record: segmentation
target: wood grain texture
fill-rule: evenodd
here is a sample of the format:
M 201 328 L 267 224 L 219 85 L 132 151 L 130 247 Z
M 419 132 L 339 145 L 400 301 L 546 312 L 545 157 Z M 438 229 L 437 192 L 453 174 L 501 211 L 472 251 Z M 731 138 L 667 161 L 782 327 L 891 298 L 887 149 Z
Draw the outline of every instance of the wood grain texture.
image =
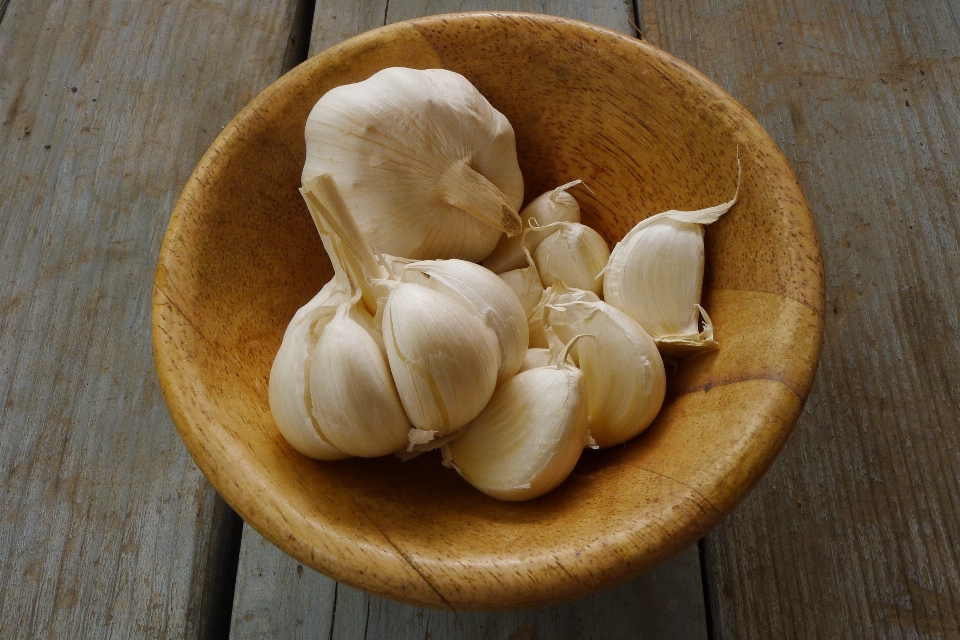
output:
M 198 158 L 237 110 L 279 74 L 294 3 L 241 3 L 216 1 L 143 4 L 104 0 L 85 3 L 12 0 L 0 26 L 0 270 L 0 489 L 0 637 L 203 638 L 215 632 L 209 610 L 223 599 L 223 532 L 233 516 L 196 468 L 177 437 L 159 389 L 150 350 L 149 300 L 161 235 L 176 197 Z
M 956 497 L 960 488 L 960 394 L 954 380 L 960 367 L 960 289 L 960 170 L 960 143 L 954 133 L 960 114 L 960 2 L 940 0 L 927 2 L 758 0 L 709 2 L 643 0 L 643 28 L 649 38 L 700 69 L 734 94 L 763 124 L 786 152 L 810 201 L 822 239 L 827 283 L 826 337 L 818 377 L 794 435 L 774 467 L 744 504 L 707 538 L 706 556 L 715 629 L 720 638 L 960 638 L 960 504 Z
M 688 547 L 742 498 L 772 461 L 802 406 L 818 354 L 823 293 L 817 238 L 796 179 L 776 146 L 752 117 L 717 87 L 675 59 L 613 31 L 555 17 L 489 13 L 425 19 L 393 25 L 349 41 L 301 65 L 262 93 L 232 122 L 197 167 L 175 209 L 161 249 L 154 294 L 154 346 L 162 386 L 183 439 L 217 489 L 258 532 L 307 565 L 358 588 L 409 603 L 458 610 L 518 609 L 553 604 L 592 594 L 636 576 Z M 304 156 L 302 127 L 315 100 L 329 88 L 395 64 L 441 66 L 464 73 L 514 125 L 528 199 L 574 177 L 584 177 L 595 189 L 581 199 L 583 218 L 611 241 L 620 237 L 639 220 L 670 205 L 686 207 L 724 201 L 736 184 L 737 148 L 744 167 L 738 206 L 706 232 L 714 259 L 707 289 L 744 289 L 780 297 L 816 314 L 807 342 L 790 333 L 782 339 L 807 346 L 794 352 L 790 372 L 808 372 L 798 391 L 789 386 L 804 374 L 769 378 L 767 365 L 778 344 L 756 350 L 740 381 L 683 393 L 667 401 L 671 437 L 638 438 L 621 449 L 586 453 L 566 483 L 545 497 L 522 504 L 493 501 L 463 484 L 431 455 L 403 464 L 392 458 L 317 463 L 293 452 L 275 428 L 267 404 L 269 369 L 288 319 L 331 274 L 306 211 L 295 192 Z M 683 364 L 706 375 L 726 360 L 704 358 Z M 708 446 L 712 441 L 736 443 L 730 451 Z
M 251 529 L 245 529 L 241 566 L 246 578 L 238 581 L 231 634 L 232 640 L 252 640 L 261 638 L 354 640 L 362 638 L 483 640 L 529 638 L 547 638 L 559 640 L 645 640 L 675 638 L 707 640 L 699 575 L 699 561 L 696 549 L 691 547 L 667 563 L 637 579 L 597 595 L 565 605 L 506 613 L 455 613 L 412 607 L 373 596 L 336 582 L 295 561 Z

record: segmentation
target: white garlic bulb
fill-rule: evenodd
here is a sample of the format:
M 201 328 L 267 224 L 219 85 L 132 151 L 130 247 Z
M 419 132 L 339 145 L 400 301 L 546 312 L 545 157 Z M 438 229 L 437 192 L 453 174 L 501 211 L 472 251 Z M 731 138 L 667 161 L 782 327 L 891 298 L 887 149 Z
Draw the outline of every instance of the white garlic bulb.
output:
M 516 374 L 523 361 L 529 339 L 527 318 L 518 298 L 506 283 L 490 271 L 474 263 L 452 259 L 422 261 L 409 264 L 403 271 L 402 281 L 416 283 L 457 299 L 470 308 L 474 309 L 477 317 L 497 336 L 500 356 L 497 372 L 498 381 Z
M 411 425 L 406 416 L 390 371 L 380 332 L 373 325 L 373 319 L 359 305 L 359 291 L 350 301 L 340 304 L 333 318 L 323 326 L 314 349 L 309 379 L 313 415 L 323 436 L 340 451 L 355 456 L 372 457 L 390 454 L 406 446 Z
M 581 371 L 566 362 L 567 347 L 549 365 L 521 372 L 500 385 L 482 412 L 464 429 L 462 435 L 443 446 L 445 463 L 453 467 L 472 485 L 484 493 L 498 499 L 516 501 L 534 498 L 552 490 L 569 475 L 589 441 L 586 386 Z
M 603 290 L 603 271 L 610 255 L 609 249 L 605 241 L 599 233 L 584 224 L 560 222 L 547 226 L 558 227 L 556 231 L 545 238 L 533 253 L 533 257 L 540 275 L 543 286 L 551 286 L 557 279 L 570 287 L 591 291 L 599 296 Z
M 417 284 L 399 283 L 390 293 L 383 310 L 383 336 L 391 371 L 406 414 L 416 429 L 433 433 L 433 437 L 442 437 L 464 426 L 482 410 L 493 393 L 497 379 L 499 348 L 496 335 L 477 318 L 474 312 L 455 299 Z
M 323 436 L 313 415 L 309 383 L 312 356 L 317 339 L 313 328 L 332 319 L 339 305 L 351 298 L 348 284 L 341 278 L 335 277 L 324 286 L 317 295 L 299 310 L 288 325 L 271 370 L 268 392 L 271 412 L 282 436 L 296 450 L 309 457 L 322 460 L 336 460 L 348 456 Z
M 519 213 L 523 227 L 527 231 L 526 235 L 502 236 L 494 251 L 482 262 L 483 266 L 498 274 L 523 267 L 526 262 L 523 247 L 531 252 L 535 251 L 542 240 L 555 231 L 556 227 L 542 226 L 557 222 L 580 222 L 580 208 L 575 198 L 566 190 L 581 183 L 580 180 L 575 180 L 539 196 L 532 201 Z M 530 229 L 530 220 L 534 221 L 538 228 Z
M 583 372 L 588 394 L 590 433 L 599 447 L 608 447 L 628 441 L 648 427 L 659 411 L 665 396 L 666 384 L 664 365 L 653 339 L 631 317 L 602 301 L 589 302 L 575 301 L 550 304 L 545 307 L 543 323 L 563 342 L 579 334 L 588 334 L 595 339 L 578 341 L 573 358 Z
M 328 172 L 334 177 L 362 233 L 375 248 L 392 255 L 418 259 L 457 258 L 479 262 L 493 250 L 503 232 L 514 235 L 522 231 L 518 211 L 524 197 L 523 182 L 517 160 L 514 133 L 510 123 L 463 76 L 445 69 L 386 68 L 364 81 L 331 89 L 316 103 L 307 120 L 305 132 L 307 156 L 302 175 L 303 181 Z
M 603 299 L 635 319 L 654 339 L 661 352 L 666 355 L 681 356 L 692 352 L 717 348 L 713 336 L 713 327 L 704 309 L 699 305 L 703 280 L 704 258 L 703 225 L 712 223 L 731 208 L 736 200 L 736 195 L 732 201 L 709 208 L 693 212 L 669 211 L 655 215 L 640 222 L 618 243 L 611 254 L 604 276 Z M 701 313 L 705 322 L 704 331 L 698 330 Z

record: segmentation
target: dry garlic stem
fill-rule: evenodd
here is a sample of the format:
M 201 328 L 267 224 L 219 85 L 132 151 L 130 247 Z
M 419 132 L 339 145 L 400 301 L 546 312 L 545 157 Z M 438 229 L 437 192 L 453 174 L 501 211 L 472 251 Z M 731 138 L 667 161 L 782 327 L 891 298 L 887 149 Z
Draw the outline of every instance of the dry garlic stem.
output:
M 443 447 L 445 462 L 453 467 L 472 485 L 486 494 L 499 499 L 515 501 L 530 499 L 546 493 L 562 482 L 574 468 L 589 437 L 587 427 L 587 392 L 581 371 L 565 362 L 569 345 L 554 357 L 550 365 L 521 372 L 500 385 L 483 411 L 466 427 L 461 435 Z
M 589 430 L 597 445 L 607 447 L 627 441 L 646 429 L 659 412 L 665 395 L 666 381 L 663 361 L 652 338 L 629 316 L 602 301 L 592 302 L 573 301 L 548 304 L 544 311 L 544 325 L 562 341 L 579 334 L 589 334 L 596 339 L 577 342 L 574 357 L 586 380 L 589 410 Z
M 541 225 L 548 225 L 555 222 L 580 222 L 580 208 L 575 198 L 566 190 L 582 183 L 580 180 L 574 180 L 541 195 L 528 204 L 520 213 L 523 229 L 528 230 L 530 219 L 535 219 Z M 498 274 L 524 267 L 525 262 L 524 245 L 529 252 L 534 252 L 542 240 L 555 231 L 555 228 L 540 227 L 528 233 L 525 238 L 518 236 L 503 236 L 492 253 L 482 262 L 483 266 Z
M 736 203 L 736 195 L 729 202 L 702 210 L 688 212 L 671 210 L 648 218 L 635 226 L 614 248 L 605 271 L 603 292 L 605 301 L 630 315 L 651 335 L 663 355 L 682 356 L 697 351 L 713 349 L 718 346 L 713 337 L 713 326 L 705 310 L 699 305 L 703 280 L 704 256 L 703 225 L 713 223 Z M 701 314 L 704 320 L 704 331 L 698 330 Z
M 610 254 L 608 246 L 600 234 L 588 226 L 578 223 L 559 222 L 541 227 L 541 229 L 556 229 L 542 241 L 532 255 L 540 275 L 543 286 L 551 286 L 556 280 L 560 280 L 570 287 L 590 291 L 599 296 L 603 289 L 603 270 L 606 266 Z
M 379 249 L 393 255 L 419 259 L 452 258 L 479 261 L 492 251 L 504 231 L 512 235 L 522 231 L 517 211 L 523 201 L 523 182 L 516 156 L 514 132 L 509 122 L 461 75 L 441 69 L 420 70 L 389 67 L 364 81 L 331 89 L 315 105 L 308 118 L 305 132 L 307 156 L 302 175 L 303 181 L 328 172 L 334 176 L 364 236 Z

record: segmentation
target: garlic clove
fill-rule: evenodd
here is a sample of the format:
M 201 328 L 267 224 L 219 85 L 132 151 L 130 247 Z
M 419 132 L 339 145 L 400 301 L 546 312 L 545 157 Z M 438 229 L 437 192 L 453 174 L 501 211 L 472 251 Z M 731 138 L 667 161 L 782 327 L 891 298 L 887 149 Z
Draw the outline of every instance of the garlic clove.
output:
M 529 348 L 550 348 L 550 342 L 543 326 L 543 315 L 544 307 L 548 304 L 555 304 L 565 302 L 578 301 L 595 302 L 600 301 L 599 296 L 591 291 L 569 288 L 561 281 L 556 281 L 552 286 L 545 289 L 540 301 L 532 312 L 528 316 Z
M 410 264 L 404 270 L 402 280 L 420 284 L 440 293 L 457 298 L 459 302 L 476 311 L 477 317 L 497 336 L 499 349 L 498 380 L 502 380 L 515 374 L 519 369 L 527 349 L 529 337 L 526 315 L 518 298 L 506 283 L 490 271 L 474 263 L 453 259 L 423 261 Z
M 362 233 L 372 245 L 389 254 L 417 259 L 456 258 L 479 262 L 493 250 L 504 230 L 515 234 L 521 229 L 517 211 L 524 197 L 523 181 L 517 161 L 514 132 L 509 122 L 462 76 L 448 70 L 387 68 L 364 81 L 331 89 L 314 105 L 305 127 L 306 157 L 302 180 L 329 172 L 335 178 Z
M 529 203 L 519 214 L 524 229 L 528 228 L 531 219 L 536 221 L 538 228 L 529 231 L 525 239 L 521 236 L 502 236 L 494 251 L 481 264 L 495 273 L 501 274 L 516 269 L 522 268 L 526 263 L 523 247 L 532 253 L 537 248 L 544 238 L 556 231 L 555 227 L 539 226 L 559 222 L 580 222 L 580 208 L 575 198 L 566 190 L 582 182 L 575 180 L 539 196 Z
M 490 401 L 480 414 L 465 428 L 460 436 L 443 447 L 445 461 L 472 485 L 484 493 L 498 499 L 516 501 L 534 498 L 554 489 L 571 473 L 588 441 L 587 390 L 581 370 L 567 364 L 554 364 L 521 372 L 498 386 Z M 560 363 L 567 356 L 565 348 Z
M 334 278 L 324 286 L 318 294 L 298 311 L 288 326 L 272 366 L 268 388 L 270 409 L 281 435 L 297 451 L 309 457 L 322 460 L 335 460 L 349 457 L 323 436 L 312 413 L 309 388 L 309 375 L 316 338 L 314 327 L 327 322 L 334 316 L 337 306 L 351 297 L 345 282 L 338 278 Z
M 607 264 L 610 253 L 606 242 L 598 232 L 583 224 L 562 222 L 549 225 L 558 227 L 557 231 L 544 238 L 532 255 L 541 277 L 541 281 L 544 286 L 552 285 L 555 280 L 560 280 L 570 287 L 591 291 L 598 296 L 603 292 L 603 271 Z
M 552 359 L 551 349 L 547 348 L 529 348 L 526 354 L 522 365 L 518 373 L 541 367 L 548 366 Z
M 531 314 L 539 303 L 543 295 L 544 288 L 535 264 L 527 248 L 520 247 L 527 263 L 526 267 L 503 272 L 498 275 L 513 291 L 517 296 L 527 316 Z M 525 232 L 529 236 L 529 230 Z
M 552 330 L 561 341 L 569 341 L 577 334 L 589 334 L 595 338 L 577 342 L 574 358 L 586 381 L 589 412 L 589 430 L 597 446 L 608 447 L 625 442 L 645 430 L 657 415 L 664 400 L 666 385 L 664 365 L 654 341 L 638 323 L 621 311 L 604 302 L 575 302 L 551 304 L 545 308 L 544 324 Z
M 436 431 L 438 437 L 451 433 L 469 422 L 483 409 L 496 387 L 499 353 L 497 336 L 477 318 L 474 312 L 453 298 L 417 284 L 399 283 L 388 296 L 383 312 L 383 336 L 391 371 L 405 412 L 413 426 L 424 431 Z
M 604 276 L 604 298 L 610 304 L 620 309 L 639 323 L 653 338 L 665 354 L 679 356 L 698 351 L 716 348 L 712 326 L 707 317 L 707 325 L 703 332 L 698 329 L 702 309 L 699 305 L 703 280 L 704 258 L 703 225 L 712 223 L 729 210 L 737 200 L 735 196 L 732 201 L 710 208 L 691 212 L 669 211 L 650 217 L 636 225 L 617 245 L 611 254 Z
M 390 454 L 404 447 L 411 428 L 392 378 L 381 337 L 373 325 L 372 318 L 358 306 L 359 292 L 352 300 L 339 305 L 334 317 L 322 328 L 314 350 L 309 379 L 313 413 L 320 430 L 327 440 L 340 450 L 353 456 L 372 457 Z

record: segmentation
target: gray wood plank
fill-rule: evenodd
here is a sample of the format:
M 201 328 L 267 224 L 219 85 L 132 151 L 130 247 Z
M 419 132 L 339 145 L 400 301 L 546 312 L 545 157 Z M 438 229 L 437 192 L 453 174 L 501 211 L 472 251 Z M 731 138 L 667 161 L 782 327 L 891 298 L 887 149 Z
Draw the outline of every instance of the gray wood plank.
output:
M 223 600 L 225 550 L 234 516 L 208 485 L 182 446 L 170 419 L 154 373 L 149 330 L 152 281 L 160 240 L 176 197 L 196 162 L 226 122 L 279 73 L 295 7 L 294 1 L 245 2 L 186 0 L 174 3 L 132 3 L 119 0 L 11 0 L 0 27 L 0 253 L 0 497 L 0 638 L 58 638 L 209 637 L 219 632 L 210 610 Z
M 698 550 L 693 547 L 662 566 L 633 581 L 593 597 L 565 605 L 520 612 L 483 614 L 442 612 L 403 605 L 365 594 L 315 573 L 279 551 L 247 525 L 244 529 L 230 637 L 241 640 L 265 637 L 288 638 L 485 638 L 632 638 L 706 638 L 706 622 Z M 594 22 L 627 33 L 633 33 L 633 11 L 630 2 L 464 2 L 412 2 L 365 0 L 355 3 L 333 0 L 317 0 L 310 51 L 313 55 L 345 38 L 389 22 L 437 13 L 483 9 L 542 12 Z
M 941 0 L 843 2 L 839 0 L 644 0 L 641 25 L 649 38 L 717 80 L 757 116 L 792 161 L 816 217 L 824 253 L 827 283 L 826 337 L 817 380 L 794 435 L 773 468 L 746 502 L 707 539 L 707 566 L 714 625 L 719 638 L 960 638 L 960 436 L 960 390 L 955 382 L 960 365 L 960 166 L 960 141 L 955 134 L 960 105 L 960 2 Z
M 631 582 L 598 595 L 565 605 L 517 612 L 497 613 L 456 613 L 417 608 L 374 597 L 324 577 L 281 552 L 249 527 L 245 527 L 240 563 L 242 580 L 238 579 L 231 638 L 238 640 L 269 637 L 287 640 L 386 638 L 401 640 L 419 638 L 476 640 L 547 638 L 562 640 L 637 640 L 671 638 L 706 639 L 703 602 L 699 581 L 699 560 L 696 548 L 690 548 L 669 562 Z

